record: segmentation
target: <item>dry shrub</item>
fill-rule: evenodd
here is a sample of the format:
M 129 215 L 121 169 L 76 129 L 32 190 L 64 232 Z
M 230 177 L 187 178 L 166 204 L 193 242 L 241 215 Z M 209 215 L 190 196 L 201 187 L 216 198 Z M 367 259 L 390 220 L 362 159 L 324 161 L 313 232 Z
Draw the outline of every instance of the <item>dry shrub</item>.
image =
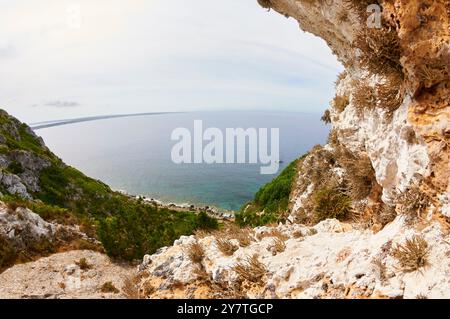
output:
M 75 262 L 76 266 L 77 264 L 81 270 L 88 270 L 92 268 L 92 264 L 91 266 L 87 261 L 86 258 L 82 258 L 77 262 Z
M 272 252 L 273 255 L 284 252 L 286 248 L 286 245 L 284 241 L 278 238 L 274 238 L 272 241 L 272 242 L 267 248 L 268 251 Z
M 347 71 L 343 70 L 345 71 L 342 71 L 342 72 L 338 74 L 337 79 L 335 82 L 335 85 L 336 87 L 339 86 L 340 82 L 344 80 L 345 79 L 347 75 Z
M 263 283 L 263 278 L 267 273 L 268 271 L 265 265 L 258 260 L 258 255 L 255 254 L 251 257 L 247 257 L 244 261 L 237 264 L 232 269 L 243 279 L 255 283 Z
M 194 231 L 194 235 L 197 239 L 201 239 L 207 237 L 211 235 L 211 232 L 208 231 L 203 229 L 198 229 Z
M 259 5 L 264 8 L 269 9 L 273 6 L 272 5 L 271 0 L 257 0 Z
M 215 237 L 217 238 L 234 239 L 238 240 L 240 246 L 242 247 L 246 247 L 250 245 L 252 240 L 253 240 L 252 235 L 253 231 L 250 227 L 241 228 L 234 224 L 231 224 L 219 231 L 214 232 Z
M 402 133 L 402 137 L 409 145 L 413 145 L 418 143 L 418 141 L 416 133 L 413 127 L 409 126 L 405 128 Z
M 19 251 L 14 247 L 9 239 L 0 234 L 0 273 L 1 273 L 3 269 L 13 265 L 18 257 L 19 255 Z
M 345 109 L 349 104 L 349 98 L 346 96 L 344 96 L 336 95 L 333 100 L 333 105 L 336 110 L 340 113 L 344 111 Z
M 379 280 L 384 283 L 387 279 L 387 268 L 386 264 L 381 257 L 377 257 L 372 260 L 372 264 L 374 267 L 376 272 L 377 272 Z
M 376 217 L 376 221 L 382 225 L 383 227 L 390 223 L 397 217 L 397 213 L 395 207 L 384 204 L 381 208 L 379 212 Z
M 367 14 L 367 7 L 372 4 L 378 4 L 378 0 L 343 0 L 344 7 L 345 9 L 354 11 L 363 19 Z
M 331 122 L 331 114 L 329 110 L 327 108 L 321 118 L 321 120 L 326 124 L 330 124 Z
M 196 242 L 187 246 L 184 251 L 190 261 L 195 264 L 201 264 L 204 258 L 205 254 L 203 247 L 197 242 Z
M 339 23 L 343 23 L 348 21 L 349 19 L 349 14 L 347 10 L 345 9 L 341 11 L 340 11 L 337 16 L 337 19 Z
M 116 294 L 120 292 L 119 291 L 114 285 L 111 281 L 104 283 L 101 288 L 101 292 L 104 293 L 112 293 Z
M 335 146 L 339 145 L 338 133 L 336 129 L 332 129 L 330 132 L 329 137 L 328 135 L 327 143 L 331 145 L 331 146 Z
M 297 239 L 299 238 L 303 238 L 304 236 L 302 231 L 301 230 L 297 230 L 292 233 L 293 237 Z
M 379 74 L 389 74 L 392 72 L 402 74 L 402 67 L 400 62 L 401 54 L 400 42 L 396 29 L 384 23 L 383 28 L 364 28 L 358 35 L 356 40 L 353 44 L 363 52 L 360 58 L 361 65 L 366 68 L 372 73 Z
M 219 250 L 225 255 L 228 256 L 232 256 L 239 248 L 235 245 L 229 240 L 224 238 L 218 238 L 220 239 L 216 239 L 216 245 Z
M 271 229 L 270 231 L 258 234 L 257 237 L 257 239 L 261 241 L 262 239 L 267 238 L 274 237 L 284 241 L 289 239 L 289 237 L 277 229 Z
M 397 202 L 400 206 L 400 210 L 401 214 L 405 216 L 407 223 L 413 223 L 416 219 L 420 217 L 425 210 L 430 206 L 431 202 L 430 197 L 421 190 L 417 183 L 410 187 L 404 192 L 397 196 Z
M 235 239 L 237 239 L 241 247 L 246 247 L 250 245 L 252 240 L 251 232 L 253 232 L 250 229 L 246 228 L 245 229 L 241 229 L 235 236 Z
M 391 113 L 400 107 L 402 103 L 405 94 L 405 90 L 403 86 L 404 79 L 402 74 L 398 72 L 390 72 L 385 76 L 385 80 L 383 84 L 376 84 L 375 89 L 378 101 L 380 107 L 387 110 Z
M 399 245 L 393 248 L 392 252 L 392 256 L 397 259 L 400 266 L 404 272 L 412 272 L 420 269 L 421 268 L 426 267 L 429 263 L 428 259 L 430 250 L 429 249 L 427 241 L 423 237 L 415 234 L 412 238 L 406 240 L 403 245 Z
M 139 284 L 141 280 L 141 276 L 137 275 L 133 275 L 133 276 L 128 277 L 123 280 L 122 292 L 123 292 L 127 299 L 141 299 L 142 297 L 139 290 Z
M 335 155 L 339 164 L 345 169 L 346 173 L 345 177 L 347 184 L 347 193 L 355 202 L 366 198 L 370 193 L 372 189 L 377 183 L 374 168 L 373 170 L 372 164 L 367 154 L 363 153 L 356 155 L 352 153 L 344 146 L 335 147 Z
M 337 183 L 332 181 L 330 184 L 324 187 L 317 191 L 313 198 L 314 202 L 314 212 L 316 223 L 326 219 L 330 219 L 335 218 L 341 220 L 347 217 L 351 211 L 351 199 Z
M 376 107 L 377 103 L 377 98 L 375 88 L 366 84 L 365 83 L 364 78 L 359 82 L 354 82 L 354 89 L 352 95 L 352 103 L 360 115 L 362 114 L 364 110 L 368 109 L 372 109 Z
M 427 60 L 417 64 L 418 71 L 416 72 L 421 85 L 421 86 L 425 88 L 430 88 L 443 81 L 447 81 L 450 77 L 450 52 L 442 47 L 439 56 L 432 60 Z

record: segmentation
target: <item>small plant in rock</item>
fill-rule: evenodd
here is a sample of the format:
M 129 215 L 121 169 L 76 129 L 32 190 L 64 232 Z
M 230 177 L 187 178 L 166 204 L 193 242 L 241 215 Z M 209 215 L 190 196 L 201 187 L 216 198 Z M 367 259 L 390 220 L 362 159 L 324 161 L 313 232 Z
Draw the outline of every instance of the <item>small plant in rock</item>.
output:
M 367 109 L 373 109 L 377 104 L 377 98 L 375 88 L 364 83 L 363 81 L 359 83 L 355 83 L 354 88 L 352 95 L 352 102 L 355 107 L 360 115 L 364 113 L 362 112 Z
M 231 242 L 230 240 L 223 238 L 218 238 L 220 239 L 216 239 L 216 245 L 219 250 L 225 255 L 227 256 L 231 256 L 233 255 L 235 251 L 237 251 L 239 247 L 238 247 Z
M 407 145 L 413 145 L 418 143 L 418 141 L 417 136 L 415 130 L 411 127 L 409 126 L 405 128 L 402 134 L 402 138 L 409 144 Z
M 397 216 L 397 212 L 394 206 L 390 206 L 385 204 L 386 205 L 382 205 L 381 209 L 376 217 L 376 221 L 379 223 L 384 226 L 392 222 Z
M 114 285 L 111 281 L 104 283 L 101 288 L 101 292 L 104 293 L 112 293 L 116 294 L 120 292 L 119 291 Z
M 322 117 L 321 118 L 322 121 L 326 124 L 330 124 L 331 122 L 331 114 L 329 110 L 327 108 L 324 113 Z
M 264 232 L 257 235 L 257 239 L 260 240 L 265 239 L 263 238 L 273 237 L 277 238 L 283 241 L 284 241 L 290 238 L 286 235 L 277 229 L 271 229 L 270 231 Z
M 342 189 L 335 183 L 331 183 L 331 185 L 328 185 L 318 191 L 317 192 L 314 197 L 314 211 L 315 217 L 317 222 L 327 219 L 335 218 L 341 220 L 345 218 L 349 214 L 351 210 L 351 204 L 352 202 L 350 197 L 344 193 Z
M 234 266 L 233 269 L 242 279 L 247 280 L 254 283 L 262 284 L 264 276 L 266 275 L 268 271 L 265 265 L 259 261 L 258 256 L 256 254 L 251 257 L 247 257 L 245 261 L 239 263 Z
M 420 217 L 425 210 L 430 206 L 431 200 L 429 196 L 423 192 L 417 184 L 410 187 L 404 192 L 397 196 L 397 201 L 400 206 L 400 210 L 402 215 L 406 216 L 406 222 L 410 224 Z
M 190 261 L 195 264 L 201 264 L 204 258 L 205 254 L 204 250 L 202 246 L 202 245 L 197 242 L 196 242 L 189 245 L 185 249 L 185 253 Z
M 269 10 L 273 7 L 272 6 L 271 0 L 257 0 L 259 5 L 264 8 Z
M 122 291 L 128 300 L 129 299 L 139 299 L 143 298 L 143 296 L 139 288 L 140 283 L 144 276 L 142 275 L 133 275 L 131 276 L 125 277 L 123 281 Z M 146 292 L 144 292 L 144 296 L 148 296 Z
M 377 273 L 378 277 L 381 282 L 385 282 L 387 279 L 387 268 L 386 264 L 381 257 L 377 257 L 372 260 L 372 264 L 374 268 Z
M 284 241 L 278 238 L 274 238 L 272 241 L 272 242 L 267 248 L 268 251 L 272 252 L 273 255 L 284 252 L 286 248 L 286 245 Z
M 82 270 L 88 270 L 92 268 L 92 265 L 88 263 L 86 258 L 81 258 L 78 262 L 74 263 Z
M 345 96 L 336 95 L 334 99 L 333 100 L 333 105 L 336 110 L 340 113 L 344 111 L 347 106 L 349 105 L 349 98 Z
M 406 240 L 404 244 L 394 247 L 391 254 L 395 258 L 396 258 L 401 268 L 405 272 L 413 272 L 418 270 L 429 265 L 429 256 L 430 250 L 427 241 L 423 237 L 415 234 L 412 238 Z
M 243 229 L 242 229 L 235 236 L 238 241 L 240 246 L 242 247 L 246 247 L 250 245 L 252 241 L 251 230 L 247 228 Z

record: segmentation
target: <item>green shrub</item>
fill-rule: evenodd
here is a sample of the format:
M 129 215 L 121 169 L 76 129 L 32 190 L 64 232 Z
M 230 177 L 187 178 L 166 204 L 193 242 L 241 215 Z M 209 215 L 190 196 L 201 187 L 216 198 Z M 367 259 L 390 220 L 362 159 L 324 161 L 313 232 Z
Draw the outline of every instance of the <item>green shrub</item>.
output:
M 152 254 L 159 248 L 163 246 L 171 245 L 173 241 L 183 235 L 188 235 L 193 233 L 197 229 L 213 229 L 218 227 L 217 220 L 210 217 L 205 213 L 197 215 L 193 213 L 172 211 L 165 208 L 159 208 L 152 205 L 141 205 L 136 202 L 122 202 L 118 201 L 114 211 L 114 215 L 100 219 L 98 225 L 97 233 L 108 255 L 127 260 L 132 260 L 141 258 L 146 254 Z
M 21 164 L 16 161 L 12 161 L 14 162 L 11 162 L 7 169 L 10 173 L 17 175 L 18 175 L 24 172 L 24 170 Z
M 290 194 L 292 189 L 292 185 L 297 171 L 296 169 L 298 160 L 295 160 L 282 171 L 281 174 L 272 181 L 264 186 L 257 192 L 253 201 L 243 206 L 240 212 L 236 214 L 236 223 L 241 226 L 259 226 L 271 223 L 277 221 L 283 213 L 285 213 L 288 208 Z M 301 159 L 305 157 L 304 155 Z

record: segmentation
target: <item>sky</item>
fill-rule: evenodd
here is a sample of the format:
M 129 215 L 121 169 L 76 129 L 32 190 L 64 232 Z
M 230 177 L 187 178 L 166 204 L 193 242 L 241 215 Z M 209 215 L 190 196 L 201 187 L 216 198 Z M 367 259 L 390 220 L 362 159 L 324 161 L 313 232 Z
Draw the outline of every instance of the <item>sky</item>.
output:
M 299 29 L 297 21 L 285 17 L 273 11 L 269 12 L 258 5 L 256 0 L 78 0 L 0 0 L 0 107 L 21 120 L 30 123 L 51 120 L 99 115 L 150 112 L 222 110 L 270 110 L 312 112 L 321 112 L 327 108 L 334 91 L 334 82 L 342 67 L 324 41 Z

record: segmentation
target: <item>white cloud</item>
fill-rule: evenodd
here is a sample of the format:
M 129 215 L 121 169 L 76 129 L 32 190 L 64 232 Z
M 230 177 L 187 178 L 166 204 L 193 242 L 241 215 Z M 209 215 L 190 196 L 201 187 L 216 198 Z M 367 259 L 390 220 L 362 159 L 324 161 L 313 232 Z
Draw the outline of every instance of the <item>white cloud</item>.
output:
M 278 109 L 307 111 L 320 110 L 326 107 L 332 93 L 332 83 L 341 67 L 323 41 L 311 35 L 300 32 L 296 21 L 262 9 L 255 0 L 193 0 L 127 0 L 70 0 L 12 1 L 0 0 L 0 88 L 0 104 L 9 112 L 28 122 L 98 114 L 209 109 Z M 45 104 L 54 100 L 78 102 L 78 107 L 53 107 Z M 80 20 L 75 15 L 79 7 Z M 31 105 L 42 105 L 37 108 Z

